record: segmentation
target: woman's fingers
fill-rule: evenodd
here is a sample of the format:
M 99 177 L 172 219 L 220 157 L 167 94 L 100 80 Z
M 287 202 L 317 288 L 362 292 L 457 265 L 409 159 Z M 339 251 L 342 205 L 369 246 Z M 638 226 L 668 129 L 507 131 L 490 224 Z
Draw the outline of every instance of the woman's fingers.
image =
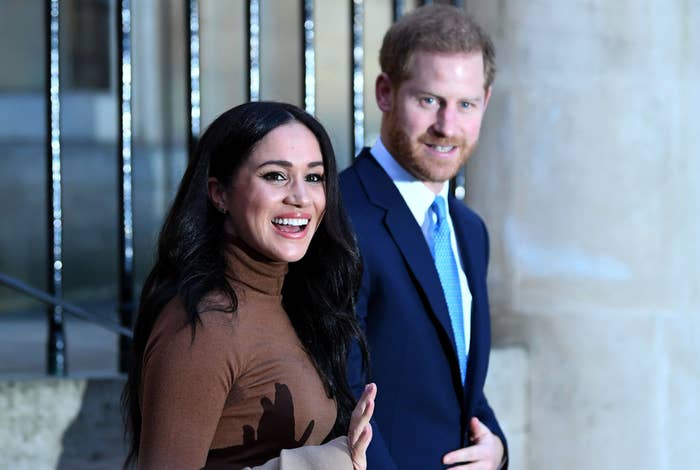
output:
M 348 441 L 350 449 L 354 470 L 362 470 L 366 469 L 366 451 L 371 441 L 372 435 L 372 430 L 370 420 L 373 414 L 377 389 L 376 384 L 372 383 L 367 385 L 355 408 L 352 413 L 348 434 Z
M 350 452 L 354 470 L 366 470 L 366 452 L 371 441 L 372 435 L 372 429 L 370 424 L 368 423 L 360 434 L 354 446 L 351 446 Z
M 374 408 L 374 401 L 376 397 L 377 389 L 375 383 L 371 383 L 366 386 L 364 391 L 352 413 L 350 423 L 348 434 L 350 445 L 354 446 L 367 426 L 369 428 L 369 422 L 373 414 Z M 371 438 L 371 428 L 370 430 L 370 440 Z
M 359 433 L 353 444 L 353 448 L 363 453 L 366 451 L 371 441 L 372 433 L 372 428 L 369 422 L 374 410 L 374 401 L 370 400 L 367 405 L 363 414 L 361 423 L 359 426 Z

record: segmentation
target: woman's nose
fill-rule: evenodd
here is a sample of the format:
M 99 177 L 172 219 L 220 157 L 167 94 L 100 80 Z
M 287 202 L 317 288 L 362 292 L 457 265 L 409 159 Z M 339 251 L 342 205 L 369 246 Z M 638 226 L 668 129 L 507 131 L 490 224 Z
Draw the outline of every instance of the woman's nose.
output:
M 285 199 L 285 202 L 291 205 L 298 206 L 304 206 L 310 203 L 310 199 L 309 195 L 308 190 L 304 181 L 295 180 L 289 187 L 289 191 Z

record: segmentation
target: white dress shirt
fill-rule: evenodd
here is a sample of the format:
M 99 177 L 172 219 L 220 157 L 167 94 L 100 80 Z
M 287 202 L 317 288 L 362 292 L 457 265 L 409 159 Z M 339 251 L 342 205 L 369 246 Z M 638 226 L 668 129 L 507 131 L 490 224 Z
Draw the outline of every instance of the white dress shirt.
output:
M 432 239 L 437 217 L 430 208 L 436 196 L 424 183 L 416 178 L 403 168 L 390 154 L 379 137 L 370 151 L 379 164 L 390 177 L 399 191 L 418 224 L 421 228 L 428 246 L 432 246 Z M 467 354 L 469 350 L 470 342 L 471 308 L 472 298 L 459 249 L 457 245 L 453 224 L 448 210 L 446 219 L 450 230 L 450 235 L 452 250 L 456 260 L 460 260 L 458 272 L 463 307 L 464 325 L 464 336 Z M 439 196 L 443 196 L 447 204 L 449 191 L 449 184 L 444 184 Z

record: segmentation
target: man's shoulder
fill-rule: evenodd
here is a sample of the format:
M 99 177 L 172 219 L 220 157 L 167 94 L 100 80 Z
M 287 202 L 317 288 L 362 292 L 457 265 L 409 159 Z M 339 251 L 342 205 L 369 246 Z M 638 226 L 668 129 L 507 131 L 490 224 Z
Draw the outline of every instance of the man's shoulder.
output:
M 486 227 L 483 219 L 477 212 L 468 206 L 462 201 L 451 198 L 450 203 L 450 215 L 454 223 L 456 222 L 461 224 L 470 231 L 486 231 Z
M 482 220 L 481 216 L 473 209 L 464 202 L 450 196 L 450 212 L 453 218 L 456 216 L 464 218 L 470 220 Z
M 361 170 L 361 167 L 366 163 L 365 160 L 373 160 L 373 157 L 369 151 L 369 149 L 365 148 L 353 159 L 350 165 L 345 170 L 341 171 L 339 175 L 341 179 L 346 178 L 350 175 L 354 175 L 357 176 Z
M 368 149 L 364 149 L 353 161 L 351 165 L 339 173 L 339 180 L 341 193 L 346 204 L 350 203 L 354 201 L 364 200 L 368 197 L 365 187 L 369 171 L 371 174 L 371 168 L 367 168 L 369 163 L 371 165 L 373 159 Z
M 360 176 L 354 164 L 339 173 L 339 182 L 342 199 L 346 205 L 358 199 L 358 197 L 364 193 L 363 187 Z
M 359 176 L 357 173 L 354 163 L 339 173 L 339 178 L 341 189 L 350 184 L 357 184 Z

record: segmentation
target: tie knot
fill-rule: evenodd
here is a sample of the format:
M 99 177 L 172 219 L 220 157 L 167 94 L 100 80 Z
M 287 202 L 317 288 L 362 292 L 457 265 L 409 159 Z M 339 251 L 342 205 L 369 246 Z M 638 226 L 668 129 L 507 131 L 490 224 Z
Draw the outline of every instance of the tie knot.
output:
M 432 204 L 431 203 L 431 208 L 437 216 L 437 220 L 438 224 L 445 220 L 446 216 L 446 210 L 445 201 L 442 196 L 436 196 L 436 197 Z

